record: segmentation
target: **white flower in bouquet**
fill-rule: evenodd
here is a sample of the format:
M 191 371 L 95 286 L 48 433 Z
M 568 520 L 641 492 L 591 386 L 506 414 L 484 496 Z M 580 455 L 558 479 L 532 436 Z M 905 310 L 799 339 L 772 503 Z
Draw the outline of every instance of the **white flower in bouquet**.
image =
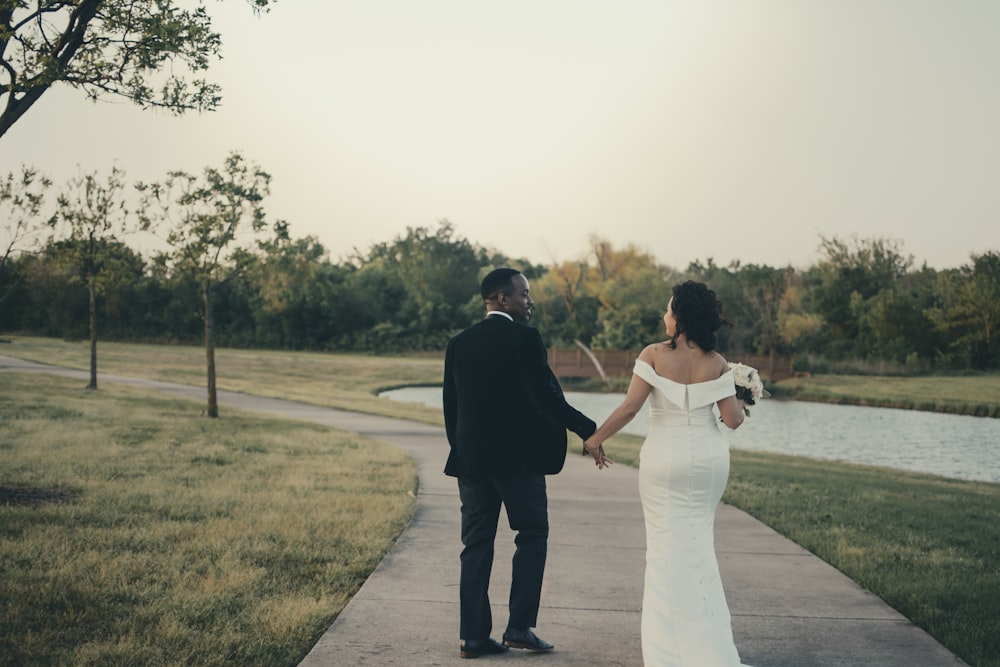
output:
M 757 369 L 741 363 L 730 362 L 729 365 L 733 372 L 736 389 L 736 398 L 744 401 L 746 405 L 755 405 L 757 400 L 768 397 L 769 393 L 765 390 Z M 750 415 L 749 408 L 744 408 L 746 416 Z

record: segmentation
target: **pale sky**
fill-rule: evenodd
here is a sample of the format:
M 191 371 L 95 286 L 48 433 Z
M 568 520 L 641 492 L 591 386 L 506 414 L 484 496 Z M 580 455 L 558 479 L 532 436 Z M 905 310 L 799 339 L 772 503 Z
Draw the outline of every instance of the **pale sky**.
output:
M 270 219 L 286 219 L 294 237 L 317 236 L 335 261 L 406 232 L 408 226 L 432 227 L 445 218 L 469 241 L 545 264 L 584 257 L 591 234 L 647 250 L 661 262 L 682 270 L 694 259 L 806 267 L 817 261 L 820 237 L 896 239 L 920 263 L 943 269 L 968 263 L 970 253 L 1000 249 L 1000 3 L 996 0 L 604 0 L 282 0 L 259 19 L 239 0 L 206 4 L 223 38 L 223 58 L 207 75 L 224 86 L 220 111 L 177 117 L 120 102 L 95 104 L 67 86 L 51 90 L 0 141 L 0 174 L 31 163 L 62 184 L 78 172 L 121 167 L 130 181 L 162 179 L 170 169 L 198 172 L 238 150 L 274 177 L 265 208 Z

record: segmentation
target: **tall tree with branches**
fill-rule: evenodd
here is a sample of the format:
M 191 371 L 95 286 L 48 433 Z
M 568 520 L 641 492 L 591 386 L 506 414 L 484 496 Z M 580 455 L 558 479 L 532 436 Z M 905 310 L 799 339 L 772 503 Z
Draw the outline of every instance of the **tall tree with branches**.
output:
M 144 108 L 162 108 L 179 114 L 189 110 L 202 111 L 216 108 L 221 99 L 219 86 L 199 77 L 220 54 L 221 36 L 212 30 L 212 23 L 202 1 L 195 6 L 176 0 L 0 0 L 0 138 L 55 84 L 60 82 L 82 90 L 92 99 L 123 97 Z M 273 0 L 246 0 L 255 13 L 266 9 Z
M 138 185 L 141 194 L 141 220 L 146 229 L 166 229 L 165 239 L 172 249 L 163 259 L 173 271 L 188 275 L 199 285 L 202 297 L 207 369 L 207 415 L 214 418 L 218 416 L 214 335 L 213 290 L 243 274 L 252 265 L 263 241 L 267 227 L 262 201 L 269 193 L 270 175 L 255 165 L 248 164 L 238 152 L 228 155 L 222 169 L 206 168 L 200 177 L 180 171 L 170 172 L 164 182 Z M 287 234 L 287 225 L 279 220 L 273 228 L 276 235 Z

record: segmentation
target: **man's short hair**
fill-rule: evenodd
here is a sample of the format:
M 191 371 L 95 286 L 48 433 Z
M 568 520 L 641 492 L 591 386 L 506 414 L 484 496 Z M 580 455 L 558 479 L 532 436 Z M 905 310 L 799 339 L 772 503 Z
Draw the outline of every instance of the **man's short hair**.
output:
M 521 275 L 521 272 L 512 268 L 500 268 L 492 271 L 486 275 L 481 284 L 481 295 L 484 301 L 496 300 L 500 293 L 506 293 L 513 285 L 513 277 L 517 275 Z

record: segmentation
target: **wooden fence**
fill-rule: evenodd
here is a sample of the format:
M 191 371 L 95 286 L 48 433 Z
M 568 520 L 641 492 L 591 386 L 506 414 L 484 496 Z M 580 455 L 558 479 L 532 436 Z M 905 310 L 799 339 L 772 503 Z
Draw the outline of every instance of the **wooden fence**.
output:
M 581 348 L 549 348 L 548 353 L 549 364 L 557 377 L 572 377 L 581 378 L 600 377 L 600 373 L 594 363 Z M 727 359 L 734 362 L 740 362 L 758 369 L 762 376 L 773 383 L 795 375 L 793 357 L 784 355 L 767 356 L 763 355 L 727 355 Z M 638 355 L 638 351 L 624 350 L 593 350 L 592 353 L 608 377 L 626 377 L 631 374 L 634 362 Z

